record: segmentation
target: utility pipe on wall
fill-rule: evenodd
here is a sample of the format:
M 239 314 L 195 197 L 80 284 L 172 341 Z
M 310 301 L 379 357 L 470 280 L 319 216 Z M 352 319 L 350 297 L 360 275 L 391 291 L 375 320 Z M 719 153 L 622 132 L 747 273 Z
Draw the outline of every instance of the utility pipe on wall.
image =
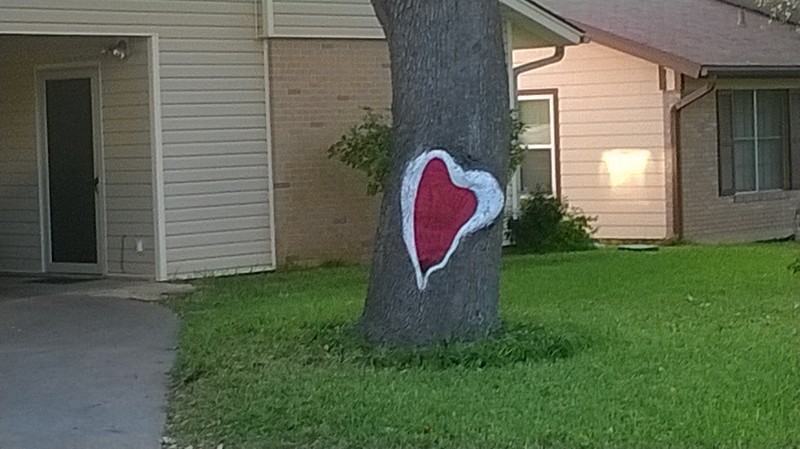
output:
M 681 239 L 683 236 L 683 213 L 680 156 L 680 135 L 679 118 L 681 110 L 712 92 L 716 86 L 716 78 L 710 77 L 706 83 L 683 97 L 670 107 L 670 131 L 672 158 L 673 222 L 673 233 L 675 238 Z

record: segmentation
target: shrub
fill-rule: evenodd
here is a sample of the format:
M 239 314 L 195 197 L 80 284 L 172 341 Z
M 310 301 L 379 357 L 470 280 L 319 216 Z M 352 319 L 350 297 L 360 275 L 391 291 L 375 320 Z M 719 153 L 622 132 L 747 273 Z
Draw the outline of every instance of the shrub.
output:
M 368 195 L 374 195 L 383 191 L 389 168 L 390 150 L 392 142 L 392 125 L 391 118 L 386 114 L 380 113 L 368 108 L 364 108 L 366 113 L 361 123 L 352 127 L 335 143 L 328 148 L 328 157 L 337 159 L 349 166 L 366 174 L 368 180 L 367 191 Z M 519 137 L 524 128 L 515 111 L 511 111 L 510 126 L 509 172 L 513 172 L 521 163 L 524 156 L 524 150 L 520 144 Z
M 571 207 L 564 201 L 544 193 L 536 193 L 521 200 L 519 217 L 508 220 L 507 237 L 518 251 L 528 253 L 539 253 L 565 251 L 578 251 L 592 249 L 593 245 L 592 235 L 595 231 L 591 224 L 596 218 L 584 216 L 580 210 Z
M 392 139 L 392 127 L 390 118 L 382 114 L 365 107 L 366 113 L 361 123 L 350 128 L 348 132 L 338 141 L 328 148 L 328 157 L 338 159 L 349 166 L 365 173 L 368 180 L 367 191 L 369 195 L 374 195 L 382 191 L 389 168 L 389 150 Z

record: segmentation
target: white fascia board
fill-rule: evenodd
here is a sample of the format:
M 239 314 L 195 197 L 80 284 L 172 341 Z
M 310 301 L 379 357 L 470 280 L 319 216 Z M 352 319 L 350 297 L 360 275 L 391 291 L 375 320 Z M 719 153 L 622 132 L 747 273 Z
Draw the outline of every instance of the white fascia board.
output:
M 500 0 L 501 4 L 515 12 L 522 15 L 533 22 L 564 39 L 566 44 L 571 44 L 576 45 L 583 42 L 584 34 L 581 30 L 575 27 L 537 5 L 525 0 Z

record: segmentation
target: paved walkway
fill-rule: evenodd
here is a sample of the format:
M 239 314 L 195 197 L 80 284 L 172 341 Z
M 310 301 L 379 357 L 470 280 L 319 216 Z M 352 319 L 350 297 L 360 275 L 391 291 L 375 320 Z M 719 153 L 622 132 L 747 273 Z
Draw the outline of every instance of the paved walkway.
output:
M 157 304 L 98 295 L 103 291 L 88 286 L 82 289 L 78 285 L 34 287 L 0 279 L 0 449 L 93 449 L 106 448 L 157 449 L 163 428 L 168 381 L 167 373 L 172 367 L 178 327 L 178 320 L 169 310 Z M 54 295 L 53 289 L 67 292 Z

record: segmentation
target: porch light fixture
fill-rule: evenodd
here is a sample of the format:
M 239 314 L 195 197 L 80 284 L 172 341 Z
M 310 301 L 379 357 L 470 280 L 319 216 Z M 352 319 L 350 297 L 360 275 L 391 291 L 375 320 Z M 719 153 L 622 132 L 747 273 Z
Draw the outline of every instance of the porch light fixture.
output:
M 105 48 L 101 52 L 101 54 L 106 55 L 117 58 L 120 60 L 124 60 L 128 55 L 128 44 L 126 40 L 121 40 L 115 44 Z

